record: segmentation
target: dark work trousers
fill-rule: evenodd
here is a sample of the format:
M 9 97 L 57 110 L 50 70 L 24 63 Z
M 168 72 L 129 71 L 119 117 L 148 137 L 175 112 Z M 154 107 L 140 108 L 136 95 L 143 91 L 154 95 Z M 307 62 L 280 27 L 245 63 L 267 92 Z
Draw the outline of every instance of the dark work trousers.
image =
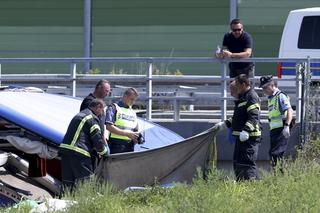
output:
M 231 68 L 229 66 L 229 74 L 230 78 L 234 78 L 241 74 L 246 74 L 249 78 L 253 78 L 254 76 L 255 69 L 254 66 L 250 66 L 242 69 L 237 68 L 239 69 Z
M 277 128 L 270 131 L 270 148 L 269 153 L 271 161 L 271 165 L 274 169 L 277 165 L 277 162 L 281 160 L 283 160 L 284 154 L 287 148 L 288 144 L 288 139 L 284 137 L 282 133 L 283 129 L 283 127 L 281 128 Z
M 110 154 L 121 153 L 126 152 L 130 152 L 134 151 L 134 143 L 132 141 L 128 141 L 117 139 L 111 138 L 110 140 L 109 138 L 110 144 Z
M 63 194 L 64 188 L 69 188 L 73 192 L 76 182 L 85 180 L 86 179 L 90 178 L 93 174 L 92 162 L 90 157 L 82 156 L 80 154 L 76 154 L 72 151 L 68 152 L 66 152 L 62 154 L 61 153 L 61 158 L 62 180 L 62 186 L 63 184 L 62 192 Z
M 254 180 L 259 178 L 258 173 L 258 169 L 256 164 L 260 142 L 260 138 L 254 138 L 250 137 L 247 141 L 241 142 L 238 137 L 237 137 L 234 150 L 233 161 L 233 165 L 236 178 L 237 181 L 246 180 Z

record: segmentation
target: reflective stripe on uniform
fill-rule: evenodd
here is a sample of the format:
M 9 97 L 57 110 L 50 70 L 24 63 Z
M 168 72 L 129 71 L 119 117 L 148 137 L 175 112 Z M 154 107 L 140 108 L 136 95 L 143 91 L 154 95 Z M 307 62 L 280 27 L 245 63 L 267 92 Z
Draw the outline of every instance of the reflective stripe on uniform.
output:
M 238 104 L 238 108 L 239 107 L 243 106 L 247 104 L 246 100 L 245 102 L 242 102 Z
M 279 96 L 281 93 L 282 92 L 278 92 L 270 99 L 268 99 L 268 109 L 269 113 L 268 114 L 270 130 L 283 127 L 283 121 L 286 117 L 287 112 L 286 111 L 283 115 L 282 112 L 281 114 L 279 100 Z
M 88 115 L 84 117 L 81 121 L 74 136 L 72 141 L 70 145 L 72 146 L 76 146 L 75 145 L 77 141 L 81 131 L 86 121 L 93 118 L 92 115 Z
M 137 118 L 135 113 L 131 107 L 130 108 L 120 107 L 116 104 L 114 104 L 116 108 L 117 111 L 116 116 L 116 120 L 114 124 L 117 127 L 124 130 L 134 130 L 134 129 L 138 124 Z M 124 140 L 131 140 L 129 137 L 113 133 L 111 133 L 110 136 L 110 138 L 114 138 Z
M 99 155 L 101 156 L 105 154 L 106 152 L 107 154 L 107 148 L 105 146 L 104 149 L 102 152 L 98 152 Z
M 261 136 L 261 131 L 259 130 L 260 131 L 250 132 L 249 131 L 249 136 Z M 232 135 L 236 136 L 240 136 L 240 132 L 238 131 L 232 131 Z
M 260 104 L 256 103 L 251 105 L 247 108 L 247 112 L 251 110 L 256 108 L 260 110 Z
M 270 129 L 271 130 L 277 128 L 283 127 L 283 121 L 281 120 L 279 121 L 272 121 L 269 123 Z
M 88 157 L 91 157 L 90 153 L 87 151 L 78 147 L 67 144 L 60 144 L 60 147 L 63 148 L 64 148 L 75 151 L 76 152 L 80 153 Z
M 97 129 L 100 130 L 100 126 L 98 124 L 94 124 L 90 129 L 90 133 L 91 133 L 95 130 Z
M 88 120 L 93 118 L 93 116 L 92 115 L 88 115 L 83 118 L 78 126 L 77 130 L 75 134 L 71 143 L 72 144 L 65 144 L 63 143 L 59 145 L 61 146 L 59 147 L 68 149 L 82 154 L 88 157 L 90 157 L 91 156 L 89 152 L 83 149 L 76 146 L 76 143 L 79 137 L 80 133 L 82 130 L 84 125 Z M 99 129 L 99 126 L 98 127 Z M 90 130 L 91 132 L 91 129 Z
M 246 122 L 245 125 L 246 126 L 252 131 L 255 129 L 253 125 L 249 122 Z

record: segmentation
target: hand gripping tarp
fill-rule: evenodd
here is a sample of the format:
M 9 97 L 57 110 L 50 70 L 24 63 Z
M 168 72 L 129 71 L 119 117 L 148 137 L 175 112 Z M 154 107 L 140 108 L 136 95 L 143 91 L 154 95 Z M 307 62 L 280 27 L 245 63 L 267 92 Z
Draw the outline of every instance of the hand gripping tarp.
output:
M 132 186 L 142 186 L 158 184 L 162 185 L 177 182 L 191 183 L 193 178 L 196 177 L 198 167 L 205 174 L 216 160 L 216 154 L 215 139 L 216 129 L 211 127 L 211 129 L 177 143 L 159 148 L 140 152 L 124 153 L 111 155 L 105 159 L 101 160 L 96 170 L 96 175 L 104 180 L 109 182 L 122 189 Z

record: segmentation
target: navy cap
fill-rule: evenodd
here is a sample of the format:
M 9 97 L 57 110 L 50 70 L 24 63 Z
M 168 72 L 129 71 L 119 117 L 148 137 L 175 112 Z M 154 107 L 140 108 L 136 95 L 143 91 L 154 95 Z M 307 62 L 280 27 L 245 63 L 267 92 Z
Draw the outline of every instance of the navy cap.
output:
M 262 87 L 273 81 L 273 76 L 271 75 L 267 75 L 269 76 L 262 76 L 260 79 L 260 87 Z

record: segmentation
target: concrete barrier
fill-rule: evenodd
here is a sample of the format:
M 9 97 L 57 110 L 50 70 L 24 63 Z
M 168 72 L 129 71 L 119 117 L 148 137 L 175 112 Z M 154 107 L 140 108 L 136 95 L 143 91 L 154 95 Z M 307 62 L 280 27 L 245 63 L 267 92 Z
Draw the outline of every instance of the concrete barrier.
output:
M 216 123 L 210 122 L 201 122 L 183 121 L 175 122 L 168 121 L 164 122 L 156 122 L 159 124 L 177 133 L 186 138 L 197 134 L 213 126 Z M 227 130 L 217 133 L 217 155 L 218 161 L 232 161 L 233 156 L 234 144 L 231 144 L 228 140 L 228 135 Z M 269 154 L 268 154 L 270 147 L 269 127 L 268 123 L 262 123 L 262 138 L 261 145 L 259 150 L 258 159 L 260 161 L 269 161 Z M 290 138 L 289 139 L 289 145 L 286 154 L 287 155 L 295 156 L 296 152 L 296 147 L 299 143 L 300 138 L 299 134 L 300 127 L 297 123 L 292 129 Z

